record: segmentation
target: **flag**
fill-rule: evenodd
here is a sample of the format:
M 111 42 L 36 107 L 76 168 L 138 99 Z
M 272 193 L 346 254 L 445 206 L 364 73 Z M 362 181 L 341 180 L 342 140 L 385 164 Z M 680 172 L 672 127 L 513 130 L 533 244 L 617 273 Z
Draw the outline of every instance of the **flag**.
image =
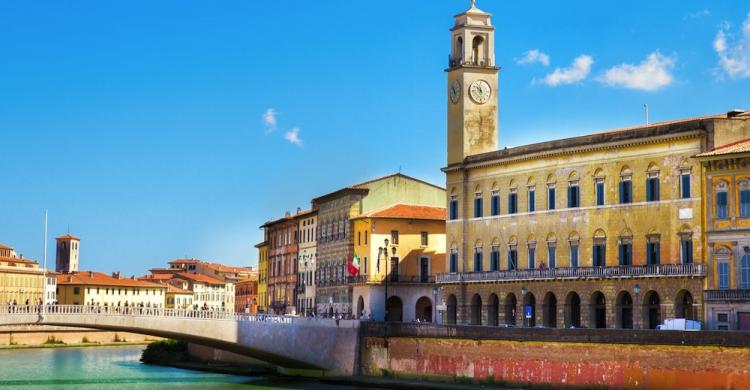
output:
M 355 276 L 359 275 L 359 270 L 360 264 L 359 257 L 355 255 L 353 259 L 351 256 L 347 256 L 347 269 L 349 274 Z

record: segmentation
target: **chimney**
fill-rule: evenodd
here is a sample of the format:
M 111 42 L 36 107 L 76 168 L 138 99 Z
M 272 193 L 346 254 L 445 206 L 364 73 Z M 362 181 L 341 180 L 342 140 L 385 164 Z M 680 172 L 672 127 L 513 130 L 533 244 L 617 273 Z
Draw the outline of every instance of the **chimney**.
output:
M 291 213 L 288 211 L 286 211 L 285 216 L 285 218 L 287 218 L 291 217 Z
M 733 118 L 740 115 L 744 114 L 746 112 L 745 110 L 737 109 L 733 109 L 727 112 L 727 118 Z
M 131 280 L 135 280 L 135 275 L 132 275 L 131 278 Z
M 296 214 L 301 214 L 302 210 L 299 206 L 296 211 Z
M 67 281 L 68 283 L 72 283 L 73 282 L 72 277 L 73 276 L 68 276 Z
M 112 277 L 116 279 L 120 279 L 120 272 L 113 272 L 112 275 Z
M 89 273 L 88 271 L 89 277 L 93 278 L 94 274 L 93 271 L 89 271 Z

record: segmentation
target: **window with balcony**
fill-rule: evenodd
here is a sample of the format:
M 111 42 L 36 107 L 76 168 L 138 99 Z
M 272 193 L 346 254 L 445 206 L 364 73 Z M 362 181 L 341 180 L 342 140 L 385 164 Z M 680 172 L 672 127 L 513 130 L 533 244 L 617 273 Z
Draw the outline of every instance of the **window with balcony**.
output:
M 601 243 L 595 243 L 593 246 L 593 254 L 592 265 L 595 267 L 604 267 L 606 264 L 606 248 L 605 244 Z
M 619 247 L 619 266 L 632 266 L 632 257 L 633 253 L 632 248 L 632 237 L 621 237 Z
M 516 214 L 517 212 L 517 190 L 515 189 L 511 189 L 509 194 L 508 203 L 508 213 L 511 214 Z
M 482 260 L 483 262 L 482 254 L 482 250 L 481 246 L 477 246 L 479 247 L 475 247 L 474 258 L 474 272 L 482 272 Z
M 729 261 L 720 261 L 718 264 L 718 274 L 719 290 L 727 290 L 730 288 L 729 275 Z
M 595 185 L 596 205 L 599 206 L 604 206 L 605 204 L 605 183 L 603 178 L 597 178 L 595 181 Z
M 680 193 L 682 199 L 687 199 L 691 198 L 691 171 L 688 169 L 682 169 L 680 176 Z
M 647 265 L 660 265 L 660 247 L 659 236 L 653 235 L 648 237 L 646 248 L 646 255 Z
M 627 168 L 623 168 L 621 172 L 621 180 L 619 184 L 619 198 L 621 204 L 628 204 L 633 202 L 632 183 L 632 175 L 631 171 Z
M 496 190 L 492 192 L 491 201 L 491 214 L 492 216 L 496 216 L 500 214 L 500 195 L 499 191 Z
M 548 246 L 548 267 L 551 268 L 556 268 L 556 247 L 554 246 Z
M 499 246 L 495 245 L 493 245 L 491 255 L 490 271 L 498 271 L 499 269 L 500 257 L 500 250 Z
M 420 237 L 420 245 L 423 246 L 428 246 L 429 240 L 429 233 L 427 232 L 421 232 Z
M 571 243 L 570 246 L 570 267 L 575 268 L 579 267 L 579 245 L 576 243 Z
M 474 203 L 474 218 L 479 218 L 483 217 L 483 199 L 482 194 L 481 192 L 477 192 L 476 194 L 475 192 Z
M 454 273 L 458 272 L 458 254 L 457 249 L 452 249 L 450 253 L 450 262 L 449 267 L 450 271 L 448 272 Z
M 720 182 L 718 187 L 716 191 L 716 219 L 728 219 L 728 189 L 726 183 Z
M 508 270 L 516 270 L 517 268 L 517 250 L 515 246 L 511 246 L 508 253 Z
M 450 220 L 454 220 L 458 219 L 458 201 L 457 196 L 453 195 L 450 200 L 449 209 L 449 218 Z
M 548 210 L 555 210 L 556 200 L 556 196 L 555 189 L 554 185 L 549 185 L 548 188 L 547 206 Z
M 693 263 L 693 243 L 691 235 L 683 235 L 680 240 L 681 258 L 681 264 L 689 264 Z
M 535 247 L 533 246 L 529 246 L 528 251 L 528 269 L 535 269 Z
M 576 172 L 572 172 L 569 178 L 568 187 L 568 208 L 575 208 L 580 207 L 580 195 L 578 174 Z
M 741 260 L 741 284 L 740 289 L 750 289 L 750 253 L 745 253 Z
M 739 185 L 740 191 L 740 218 L 750 218 L 750 180 L 742 180 Z
M 399 231 L 395 230 L 392 230 L 391 233 L 391 243 L 394 245 L 399 245 Z
M 647 202 L 655 202 L 660 200 L 660 192 L 659 171 L 651 171 L 647 173 L 646 190 L 646 198 Z
M 528 205 L 528 212 L 535 212 L 535 187 L 529 187 L 528 190 L 528 201 L 527 199 Z

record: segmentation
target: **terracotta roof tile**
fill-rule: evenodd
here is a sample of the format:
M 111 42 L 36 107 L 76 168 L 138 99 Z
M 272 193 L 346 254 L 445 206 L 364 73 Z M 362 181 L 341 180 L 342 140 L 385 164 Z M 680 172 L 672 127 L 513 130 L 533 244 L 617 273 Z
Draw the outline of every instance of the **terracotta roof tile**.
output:
M 0 244 L 0 249 L 8 249 L 13 250 L 13 248 L 5 245 L 1 243 Z
M 428 220 L 446 220 L 446 208 L 417 205 L 397 204 L 392 206 L 355 217 L 355 219 L 364 217 L 377 218 L 413 219 Z
M 106 286 L 129 287 L 164 288 L 164 285 L 126 278 L 115 278 L 107 274 L 96 272 L 80 271 L 75 273 L 61 274 L 57 275 L 57 281 L 58 285 L 89 285 Z
M 69 234 L 65 234 L 55 238 L 58 240 L 63 239 L 72 239 L 80 241 L 80 238 L 74 236 Z
M 741 153 L 750 153 L 750 138 L 739 141 L 718 147 L 706 152 L 696 155 L 696 157 L 707 157 L 725 155 Z
M 167 293 L 185 294 L 192 295 L 193 293 L 192 291 L 180 288 L 175 286 L 169 285 L 167 285 Z
M 209 284 L 224 285 L 225 282 L 206 275 L 199 274 L 179 273 L 174 275 L 175 277 L 189 280 L 196 282 L 205 283 Z

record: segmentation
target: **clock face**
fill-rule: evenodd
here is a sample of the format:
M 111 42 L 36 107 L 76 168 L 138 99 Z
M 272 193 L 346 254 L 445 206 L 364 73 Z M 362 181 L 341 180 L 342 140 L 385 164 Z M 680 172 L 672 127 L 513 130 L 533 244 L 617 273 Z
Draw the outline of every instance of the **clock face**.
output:
M 461 85 L 459 81 L 458 80 L 454 80 L 450 87 L 449 92 L 450 99 L 453 104 L 455 104 L 459 101 L 461 94 Z
M 489 83 L 483 80 L 477 80 L 472 83 L 469 89 L 470 95 L 475 102 L 479 104 L 483 104 L 489 101 L 492 92 Z

